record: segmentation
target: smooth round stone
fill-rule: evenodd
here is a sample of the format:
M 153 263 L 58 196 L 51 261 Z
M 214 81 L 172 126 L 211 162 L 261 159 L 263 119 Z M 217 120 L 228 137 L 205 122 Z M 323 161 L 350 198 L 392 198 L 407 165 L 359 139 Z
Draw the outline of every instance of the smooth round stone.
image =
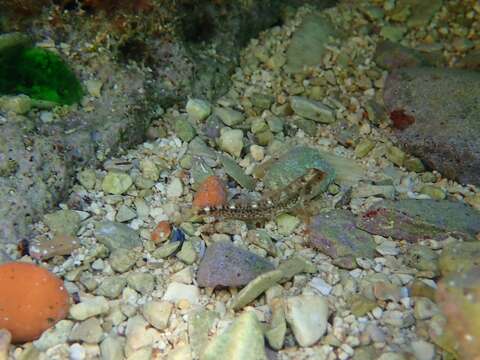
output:
M 243 131 L 238 129 L 229 129 L 224 128 L 218 140 L 218 144 L 221 149 L 232 155 L 239 158 L 244 145 L 243 140 Z

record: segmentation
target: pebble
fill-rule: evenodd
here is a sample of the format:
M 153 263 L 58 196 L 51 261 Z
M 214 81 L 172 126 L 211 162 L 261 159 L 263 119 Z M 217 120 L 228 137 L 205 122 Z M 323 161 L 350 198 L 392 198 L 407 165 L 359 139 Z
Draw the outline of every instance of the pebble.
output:
M 137 253 L 130 250 L 124 249 L 117 249 L 112 252 L 109 258 L 110 264 L 113 270 L 119 273 L 123 273 L 127 271 L 132 268 L 135 264 L 138 258 Z
M 71 341 L 81 341 L 87 343 L 97 344 L 102 340 L 103 336 L 103 331 L 100 320 L 96 318 L 92 317 L 82 322 L 75 324 L 70 333 L 68 340 Z
M 157 181 L 159 178 L 160 174 L 160 170 L 155 163 L 155 162 L 150 159 L 146 158 L 147 159 L 142 159 L 140 162 L 140 169 L 144 178 L 153 181 Z
M 264 292 L 271 287 L 281 280 L 283 276 L 283 272 L 279 270 L 273 270 L 260 275 L 254 279 L 237 294 L 233 300 L 231 305 L 232 309 L 237 310 L 242 308 L 247 305 L 254 300 Z
M 110 299 L 114 299 L 119 297 L 127 283 L 126 279 L 122 277 L 116 276 L 109 276 L 111 277 L 104 278 L 101 282 L 96 291 L 96 295 L 103 296 Z
M 314 295 L 299 295 L 301 296 L 290 297 L 286 299 L 286 318 L 299 345 L 303 347 L 307 347 L 316 343 L 325 333 L 327 328 L 328 312 L 328 305 L 324 297 Z
M 82 171 L 80 171 L 77 175 L 77 179 L 81 185 L 87 189 L 87 190 L 91 190 L 95 187 L 96 181 L 96 174 L 94 170 L 90 169 L 86 169 Z
M 272 319 L 270 325 L 270 329 L 264 334 L 271 348 L 275 350 L 279 350 L 283 348 L 285 337 L 287 330 L 286 320 L 284 308 L 285 304 L 283 299 L 279 298 L 274 298 L 270 304 L 272 313 Z
M 145 304 L 142 309 L 142 313 L 146 320 L 153 326 L 159 330 L 163 330 L 167 328 L 173 307 L 171 303 L 167 301 L 150 301 Z
M 250 153 L 252 157 L 255 161 L 259 161 L 259 162 L 263 160 L 265 156 L 264 148 L 261 146 L 254 144 L 250 147 Z
M 200 294 L 198 287 L 192 285 L 188 285 L 176 282 L 173 282 L 168 285 L 167 289 L 163 298 L 164 300 L 173 302 L 177 304 L 182 300 L 187 300 L 191 304 L 199 304 Z
M 360 143 L 359 142 L 355 148 L 355 156 L 360 159 L 368 155 L 369 152 L 375 147 L 375 143 L 373 140 L 369 139 L 364 139 L 366 140 L 362 140 Z
M 332 286 L 331 286 L 321 278 L 319 277 L 315 277 L 310 281 L 309 285 L 321 293 L 322 295 L 327 296 L 331 293 L 332 289 Z
M 210 115 L 212 110 L 210 104 L 206 101 L 199 99 L 189 99 L 186 105 L 186 111 L 190 119 L 196 122 L 200 122 L 206 119 Z
M 292 234 L 295 230 L 300 224 L 301 223 L 300 219 L 294 216 L 285 213 L 278 216 L 277 216 L 276 220 L 278 228 L 278 233 L 286 236 Z
M 90 317 L 94 316 L 108 313 L 110 307 L 108 301 L 102 296 L 95 297 L 83 299 L 80 303 L 72 305 L 70 309 L 70 316 L 75 320 L 84 320 Z
M 79 215 L 76 211 L 70 210 L 60 210 L 55 212 L 45 215 L 43 220 L 47 226 L 51 229 L 54 234 L 61 235 L 68 235 L 75 236 L 79 228 L 81 220 Z
M 0 96 L 0 109 L 6 112 L 10 111 L 20 115 L 25 114 L 32 108 L 32 101 L 29 96 L 23 95 L 7 96 Z
M 418 297 L 415 301 L 414 311 L 414 315 L 416 319 L 421 320 L 426 320 L 431 318 L 435 315 L 439 313 L 439 310 L 437 305 L 431 300 L 427 298 L 423 297 Z
M 102 360 L 117 360 L 124 359 L 124 355 L 123 351 L 125 343 L 125 338 L 114 334 L 110 334 L 104 339 L 100 345 L 101 357 Z
M 129 207 L 125 205 L 122 205 L 118 210 L 115 219 L 116 221 L 121 223 L 123 222 L 127 222 L 137 217 L 137 215 L 135 211 Z
M 33 344 L 36 349 L 43 352 L 54 346 L 65 343 L 67 342 L 68 338 L 74 324 L 71 320 L 61 320 L 53 327 L 44 332 L 38 340 L 33 341 Z
M 186 117 L 180 116 L 175 120 L 174 127 L 175 134 L 179 137 L 182 141 L 187 142 L 191 141 L 197 134 L 195 129 L 190 122 Z
M 203 360 L 242 359 L 267 360 L 264 343 L 264 338 L 262 328 L 255 314 L 251 311 L 247 311 L 238 317 L 227 330 L 213 338 L 206 348 L 201 358 Z
M 435 200 L 444 200 L 446 197 L 446 192 L 442 189 L 436 186 L 432 185 L 423 185 L 419 191 L 421 193 L 427 195 L 431 198 Z
M 163 245 L 155 250 L 152 254 L 153 257 L 157 259 L 162 259 L 166 258 L 170 256 L 181 246 L 181 242 L 177 241 L 175 242 L 168 242 Z
M 70 346 L 69 359 L 70 360 L 84 360 L 86 357 L 86 352 L 85 348 L 81 345 L 77 343 L 75 343 Z
M 290 104 L 294 112 L 298 115 L 307 119 L 313 120 L 317 122 L 329 124 L 334 122 L 335 118 L 333 110 L 328 106 L 318 101 L 308 99 L 304 97 L 296 96 L 290 97 Z
M 435 349 L 434 345 L 423 340 L 419 340 L 417 341 L 413 341 L 411 344 L 413 352 L 414 355 L 416 360 L 431 360 L 435 359 Z
M 193 245 L 191 241 L 185 241 L 182 246 L 181 250 L 176 254 L 177 258 L 179 259 L 186 264 L 189 265 L 193 264 L 195 262 L 197 255 Z
M 216 107 L 214 111 L 215 115 L 216 115 L 221 119 L 224 124 L 230 127 L 237 125 L 238 125 L 244 121 L 244 115 L 240 112 L 232 109 Z
M 84 81 L 85 86 L 89 95 L 96 97 L 100 97 L 101 95 L 101 90 L 103 85 L 102 81 L 93 79 L 89 79 L 89 80 Z
M 142 242 L 137 231 L 124 224 L 105 220 L 97 223 L 95 229 L 96 239 L 107 247 L 111 251 L 118 249 L 132 249 L 141 246 Z
M 153 290 L 155 286 L 155 276 L 149 273 L 144 273 L 136 272 L 128 274 L 127 278 L 127 282 L 129 286 L 141 294 L 144 295 L 150 294 Z
M 234 156 L 238 158 L 241 154 L 244 145 L 243 140 L 243 131 L 238 129 L 233 129 L 223 128 L 220 136 L 218 140 L 218 144 L 221 149 Z
M 166 193 L 167 193 L 167 197 L 171 199 L 176 199 L 180 198 L 183 193 L 183 185 L 182 181 L 178 178 L 174 177 L 167 186 Z
M 102 182 L 102 190 L 109 194 L 120 195 L 124 193 L 132 186 L 133 182 L 131 177 L 127 174 L 116 170 L 112 170 L 107 173 Z

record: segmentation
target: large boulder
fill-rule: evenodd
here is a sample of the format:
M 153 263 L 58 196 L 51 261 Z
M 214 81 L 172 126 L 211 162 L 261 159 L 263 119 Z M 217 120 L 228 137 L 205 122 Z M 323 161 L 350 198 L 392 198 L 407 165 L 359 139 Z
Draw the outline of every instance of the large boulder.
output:
M 395 133 L 400 143 L 412 154 L 422 159 L 427 166 L 440 172 L 445 176 L 463 183 L 480 184 L 480 139 L 478 135 L 480 131 L 480 73 L 467 70 L 420 67 L 398 69 L 390 73 L 387 78 L 384 90 L 384 101 L 391 118 L 396 129 Z

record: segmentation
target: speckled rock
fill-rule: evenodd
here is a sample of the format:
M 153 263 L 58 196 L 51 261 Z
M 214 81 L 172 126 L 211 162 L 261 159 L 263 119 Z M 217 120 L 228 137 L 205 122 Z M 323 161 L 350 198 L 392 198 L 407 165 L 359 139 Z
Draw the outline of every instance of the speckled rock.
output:
M 447 177 L 465 183 L 480 184 L 480 140 L 477 135 L 480 131 L 480 74 L 471 70 L 424 68 L 406 68 L 393 71 L 387 78 L 384 90 L 384 101 L 394 125 L 397 129 L 396 135 L 408 152 L 419 158 L 429 167 L 437 170 Z
M 125 338 L 120 336 L 111 334 L 104 339 L 100 345 L 101 357 L 102 360 L 120 360 L 124 359 L 124 351 L 123 351 L 125 343 Z
M 244 115 L 240 112 L 232 109 L 226 108 L 221 108 L 219 107 L 214 110 L 215 115 L 216 115 L 221 119 L 224 124 L 231 127 L 239 124 L 243 122 L 244 120 Z
M 335 121 L 334 111 L 328 106 L 318 101 L 308 99 L 308 98 L 297 96 L 293 96 L 290 100 L 291 107 L 296 114 L 300 116 L 317 122 L 329 124 Z
M 265 259 L 246 250 L 241 249 L 229 243 L 219 242 L 209 246 L 199 265 L 197 276 L 197 281 L 200 287 L 236 287 L 245 285 L 259 275 L 265 272 L 273 269 L 273 265 Z
M 194 121 L 198 122 L 202 121 L 208 117 L 210 115 L 211 111 L 211 105 L 206 101 L 199 99 L 189 99 L 186 105 L 186 110 L 189 117 Z
M 216 312 L 208 310 L 201 309 L 193 312 L 189 315 L 188 324 L 188 331 L 190 343 L 191 349 L 192 347 L 192 352 L 195 357 L 201 357 L 205 349 L 208 344 L 209 337 L 209 333 L 217 318 L 218 318 L 218 314 Z
M 136 262 L 138 258 L 138 254 L 136 252 L 121 248 L 113 251 L 110 256 L 109 261 L 112 268 L 114 271 L 121 273 L 125 272 L 132 268 Z
M 118 298 L 123 290 L 127 283 L 126 279 L 122 277 L 113 276 L 105 278 L 101 281 L 99 286 L 96 290 L 96 295 L 103 296 L 107 298 L 112 299 Z
M 476 266 L 480 266 L 480 242 L 476 241 L 470 242 L 461 242 L 448 244 L 443 250 L 438 260 L 438 266 L 442 275 L 447 275 L 451 273 L 459 272 L 463 273 Z
M 375 254 L 375 249 L 376 245 L 371 235 L 363 230 L 357 229 L 354 215 L 346 210 L 335 210 L 319 215 L 313 218 L 309 225 L 309 240 L 311 245 L 317 249 L 335 259 L 346 257 L 354 257 L 352 258 L 362 257 L 373 258 Z
M 146 273 L 136 272 L 128 274 L 127 279 L 128 285 L 135 290 L 144 295 L 148 294 L 152 292 L 155 286 L 155 276 L 150 273 Z
M 193 139 L 196 135 L 196 131 L 195 129 L 186 117 L 180 116 L 175 120 L 174 129 L 177 136 L 182 140 L 186 142 L 188 142 Z
M 45 351 L 53 346 L 67 342 L 70 332 L 74 324 L 71 320 L 61 320 L 53 327 L 44 332 L 39 339 L 34 341 L 33 344 L 36 349 L 41 351 Z
M 79 214 L 72 210 L 60 210 L 53 213 L 47 214 L 44 217 L 44 221 L 54 234 L 75 235 L 80 225 L 81 220 Z
M 107 313 L 110 308 L 108 301 L 102 296 L 92 297 L 84 299 L 79 303 L 71 306 L 70 311 L 70 315 L 73 319 L 78 320 L 84 320 L 90 317 L 98 315 Z
M 97 318 L 90 318 L 82 322 L 75 324 L 69 336 L 69 341 L 80 341 L 88 343 L 97 344 L 102 340 L 103 336 L 103 331 L 100 320 Z
M 206 348 L 203 354 L 200 358 L 202 360 L 219 360 L 223 359 L 240 360 L 244 359 L 261 360 L 267 360 L 264 344 L 264 338 L 260 324 L 256 316 L 253 312 L 245 312 L 237 318 L 229 328 L 222 333 L 213 338 Z
M 113 171 L 108 172 L 104 178 L 102 182 L 102 189 L 107 193 L 111 194 L 118 195 L 122 194 L 128 190 L 133 183 L 132 179 L 129 174 L 124 173 L 116 170 L 111 170 Z

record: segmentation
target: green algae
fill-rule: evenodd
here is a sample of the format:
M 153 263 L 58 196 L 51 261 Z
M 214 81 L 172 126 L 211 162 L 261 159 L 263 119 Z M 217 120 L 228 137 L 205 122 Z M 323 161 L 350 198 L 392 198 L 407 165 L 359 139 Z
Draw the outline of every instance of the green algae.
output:
M 75 75 L 61 57 L 53 52 L 41 48 L 29 47 L 21 50 L 12 52 L 6 56 L 0 57 L 0 94 L 25 94 L 36 100 L 44 100 L 63 105 L 70 105 L 81 100 L 83 95 L 83 91 L 81 86 Z

